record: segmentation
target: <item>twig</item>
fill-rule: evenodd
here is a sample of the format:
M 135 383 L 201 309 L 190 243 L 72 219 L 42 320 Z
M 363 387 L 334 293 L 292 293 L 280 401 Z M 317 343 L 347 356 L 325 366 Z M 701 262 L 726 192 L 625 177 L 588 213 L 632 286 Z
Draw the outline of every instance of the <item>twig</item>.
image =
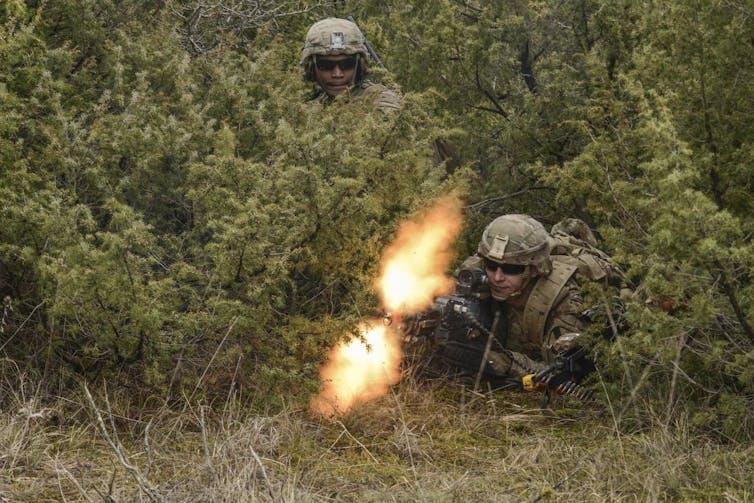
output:
M 605 167 L 605 180 L 609 189 L 610 196 L 615 204 L 619 207 L 626 219 L 630 220 L 638 231 L 645 237 L 649 236 L 649 233 L 644 229 L 636 216 L 626 207 L 618 196 L 612 182 L 612 178 L 610 173 L 610 169 L 607 164 Z
M 360 446 L 369 456 L 377 465 L 379 462 L 366 446 L 352 435 L 341 421 L 336 421 L 338 425 L 340 425 L 343 429 L 344 433 Z
M 417 487 L 421 490 L 421 488 L 418 484 L 418 476 L 414 460 L 410 439 L 408 436 L 409 429 L 405 421 L 405 419 L 400 402 L 393 389 L 391 387 L 391 394 L 396 404 L 399 413 L 399 417 L 403 431 L 403 436 L 405 437 L 406 447 L 409 455 L 409 459 L 411 464 L 411 468 L 415 483 L 417 483 Z
M 645 366 L 636 384 L 633 384 L 628 400 L 619 413 L 617 422 L 620 423 L 627 409 L 632 405 L 634 405 L 635 411 L 638 417 L 639 414 L 637 405 L 635 405 L 636 396 L 641 386 L 648 376 L 652 365 L 656 362 L 651 362 Z M 631 383 L 630 373 L 627 377 Z M 621 354 L 624 354 L 621 349 Z M 616 341 L 620 343 L 620 340 Z
M 205 456 L 205 460 L 207 465 L 212 472 L 214 469 L 211 458 L 208 444 L 206 428 L 204 409 L 204 405 L 199 407 L 200 414 L 199 421 L 200 419 L 201 435 L 203 448 Z
M 599 368 L 596 368 L 595 371 L 599 377 L 599 381 L 602 387 L 603 393 L 608 407 L 610 411 L 610 416 L 613 422 L 613 426 L 617 436 L 618 445 L 620 450 L 621 456 L 625 456 L 624 448 L 619 426 L 619 419 L 617 415 L 611 399 L 604 379 L 599 371 Z
M 109 482 L 108 487 L 107 501 L 109 501 L 115 503 L 115 501 L 113 497 L 112 496 L 115 485 L 117 470 L 114 463 L 113 464 L 113 468 L 112 475 Z
M 45 301 L 44 301 L 35 306 L 31 312 L 27 317 L 21 324 L 8 339 L 4 342 L 2 346 L 0 346 L 0 351 L 4 350 L 5 348 L 10 342 L 20 331 L 25 325 L 36 311 L 39 308 L 45 304 Z
M 742 329 L 750 341 L 754 342 L 754 329 L 751 324 L 747 321 L 747 316 L 737 299 L 735 290 L 731 284 L 721 262 L 715 259 L 714 263 L 720 272 L 715 273 L 711 269 L 709 272 L 713 279 L 721 285 L 723 291 L 731 306 Z
M 666 414 L 666 426 L 669 425 L 672 409 L 675 401 L 675 391 L 677 386 L 680 367 L 680 361 L 685 347 L 688 340 L 688 333 L 684 331 L 681 335 L 674 363 L 674 369 L 672 375 L 670 387 L 668 394 Z
M 179 373 L 182 369 L 182 364 L 185 350 L 185 346 L 181 351 L 178 357 L 178 360 L 172 373 L 170 381 L 168 385 L 163 407 L 167 406 L 172 397 L 172 392 L 173 386 L 177 379 Z
M 113 469 L 111 477 L 109 482 L 107 486 L 108 490 L 107 494 L 103 494 L 95 485 L 94 491 L 98 494 L 103 501 L 109 503 L 116 503 L 116 500 L 112 496 L 113 491 L 116 477 L 117 473 L 117 468 L 113 462 Z
M 56 460 L 56 469 L 58 473 L 62 473 L 73 483 L 80 494 L 88 503 L 94 503 L 87 493 L 76 478 L 72 475 L 68 469 L 63 466 Z M 58 483 L 61 496 L 65 502 L 65 498 L 60 481 L 60 477 L 58 477 Z
M 235 367 L 233 376 L 228 390 L 228 394 L 223 408 L 223 412 L 227 412 L 228 407 L 230 403 L 234 396 L 235 387 L 236 385 L 236 381 L 238 374 L 241 362 L 243 355 L 239 355 L 237 359 L 236 365 Z
M 494 197 L 483 200 L 464 207 L 466 209 L 476 209 L 490 204 L 496 202 L 516 197 L 527 193 L 532 190 L 548 190 L 548 187 L 529 187 L 512 193 L 501 196 Z
M 9 314 L 13 312 L 12 302 L 12 298 L 7 295 L 3 299 L 3 307 L 2 318 L 0 321 L 0 334 L 3 334 Z
M 151 453 L 151 449 L 149 439 L 149 435 L 150 429 L 153 423 L 154 418 L 150 418 L 150 419 L 145 428 L 144 435 L 144 446 L 146 457 L 146 465 L 143 473 L 145 477 L 147 477 L 151 468 L 152 458 Z
M 141 491 L 152 501 L 162 502 L 166 501 L 139 471 L 135 466 L 130 463 L 124 453 L 119 441 L 116 445 L 109 433 L 102 416 L 90 392 L 86 383 L 84 383 L 84 390 L 88 401 L 94 413 L 101 433 L 106 441 L 115 453 L 119 462 L 136 481 Z
M 272 501 L 279 500 L 273 494 L 271 481 L 269 479 L 262 461 L 253 448 L 253 447 L 249 446 L 250 451 L 252 455 L 258 464 L 261 470 L 264 479 L 267 485 L 268 492 Z
M 212 356 L 205 369 L 198 380 L 191 394 L 188 398 L 188 402 L 191 400 L 201 384 L 208 371 L 218 354 L 221 348 L 227 339 L 239 318 L 237 315 L 233 320 L 226 333 L 218 346 Z
M 483 86 L 479 72 L 479 66 L 477 65 L 475 69 L 475 77 L 477 89 L 482 92 L 487 99 L 494 105 L 495 109 L 490 109 L 486 107 L 482 107 L 486 110 L 501 115 L 505 119 L 509 119 L 509 114 L 502 106 L 495 96 L 490 92 Z

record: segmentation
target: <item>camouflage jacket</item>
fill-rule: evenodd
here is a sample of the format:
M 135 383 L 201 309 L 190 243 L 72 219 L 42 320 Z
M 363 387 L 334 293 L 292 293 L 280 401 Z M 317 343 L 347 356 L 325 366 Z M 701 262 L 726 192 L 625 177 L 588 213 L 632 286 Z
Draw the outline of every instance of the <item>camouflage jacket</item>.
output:
M 401 101 L 399 94 L 383 85 L 372 82 L 368 80 L 365 80 L 360 83 L 352 87 L 348 92 L 351 99 L 364 99 L 371 100 L 378 109 L 384 112 L 391 112 L 396 110 L 400 107 Z M 319 89 L 312 99 L 324 105 L 332 103 L 336 98 L 331 96 Z
M 521 376 L 533 370 L 540 370 L 553 363 L 557 353 L 553 348 L 553 344 L 567 334 L 579 334 L 585 330 L 588 322 L 583 315 L 583 301 L 575 275 L 577 268 L 561 261 L 556 257 L 551 257 L 553 261 L 553 271 L 547 276 L 539 277 L 527 289 L 527 303 L 522 307 L 516 307 L 506 304 L 502 306 L 502 317 L 499 324 L 496 336 L 508 352 L 501 352 L 493 346 L 491 363 L 497 370 L 515 376 Z M 473 255 L 464 261 L 462 268 L 469 267 L 484 268 L 482 259 Z M 490 312 L 495 306 L 495 301 L 488 299 Z M 489 325 L 491 316 L 483 323 Z
M 552 364 L 557 354 L 553 347 L 561 337 L 567 334 L 579 334 L 586 329 L 587 322 L 581 313 L 585 310 L 577 281 L 573 277 L 573 270 L 553 260 L 553 272 L 546 277 L 541 277 L 531 286 L 526 304 L 522 308 L 507 306 L 506 312 L 507 330 L 507 346 L 510 350 L 522 353 L 548 364 Z

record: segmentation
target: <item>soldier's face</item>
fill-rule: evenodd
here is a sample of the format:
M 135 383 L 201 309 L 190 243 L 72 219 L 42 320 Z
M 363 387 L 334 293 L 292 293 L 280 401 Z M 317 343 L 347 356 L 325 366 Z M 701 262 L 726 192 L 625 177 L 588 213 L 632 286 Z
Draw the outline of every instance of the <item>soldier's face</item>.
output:
M 498 301 L 504 301 L 522 289 L 528 276 L 526 266 L 514 264 L 498 264 L 491 261 L 486 261 L 485 268 L 492 298 Z
M 315 72 L 317 81 L 324 91 L 331 96 L 335 96 L 341 93 L 347 89 L 352 85 L 356 69 L 356 56 L 352 55 L 330 55 L 326 56 L 317 56 L 316 61 Z

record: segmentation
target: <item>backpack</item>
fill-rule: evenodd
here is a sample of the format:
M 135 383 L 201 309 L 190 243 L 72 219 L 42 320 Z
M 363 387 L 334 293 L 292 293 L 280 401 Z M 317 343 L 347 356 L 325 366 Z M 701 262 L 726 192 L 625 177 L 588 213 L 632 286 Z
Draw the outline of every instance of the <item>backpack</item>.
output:
M 621 268 L 616 264 L 608 254 L 598 248 L 596 238 L 586 223 L 579 219 L 569 217 L 554 225 L 550 233 L 553 240 L 553 246 L 550 255 L 552 259 L 577 267 L 577 274 L 591 281 L 600 281 L 612 286 L 621 287 L 625 284 L 625 275 Z
M 549 313 L 558 296 L 572 277 L 581 282 L 585 280 L 599 283 L 606 287 L 612 286 L 622 290 L 625 286 L 625 274 L 609 255 L 596 246 L 597 241 L 588 225 L 580 219 L 568 218 L 555 225 L 550 232 L 553 244 L 550 256 L 552 263 L 552 271 L 548 276 L 540 278 L 536 284 L 524 311 L 522 323 L 528 332 L 542 334 Z M 605 314 L 605 322 L 604 334 L 609 337 L 614 336 L 625 329 L 624 307 L 618 298 L 609 303 L 606 295 L 602 304 L 586 310 L 583 315 L 593 320 Z

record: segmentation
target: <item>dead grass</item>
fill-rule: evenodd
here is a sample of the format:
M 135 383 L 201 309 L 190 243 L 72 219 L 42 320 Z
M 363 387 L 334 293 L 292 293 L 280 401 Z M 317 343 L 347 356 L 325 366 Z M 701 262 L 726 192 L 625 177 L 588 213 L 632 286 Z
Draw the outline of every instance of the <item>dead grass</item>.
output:
M 631 435 L 616 432 L 609 414 L 599 403 L 584 407 L 575 402 L 559 401 L 550 412 L 540 411 L 536 396 L 504 392 L 471 393 L 468 388 L 451 381 L 400 384 L 391 394 L 335 421 L 312 417 L 292 399 L 288 407 L 269 414 L 252 413 L 255 404 L 230 402 L 212 408 L 193 403 L 151 410 L 133 410 L 122 397 L 108 396 L 103 388 L 92 392 L 91 402 L 84 393 L 43 403 L 25 377 L 14 383 L 4 383 L 0 421 L 0 501 L 37 501 L 304 502 L 357 501 L 361 502 L 410 501 L 435 502 L 469 501 L 512 502 L 556 501 L 619 502 L 651 501 L 748 502 L 754 498 L 754 445 L 722 445 L 688 433 L 693 430 L 682 422 Z

